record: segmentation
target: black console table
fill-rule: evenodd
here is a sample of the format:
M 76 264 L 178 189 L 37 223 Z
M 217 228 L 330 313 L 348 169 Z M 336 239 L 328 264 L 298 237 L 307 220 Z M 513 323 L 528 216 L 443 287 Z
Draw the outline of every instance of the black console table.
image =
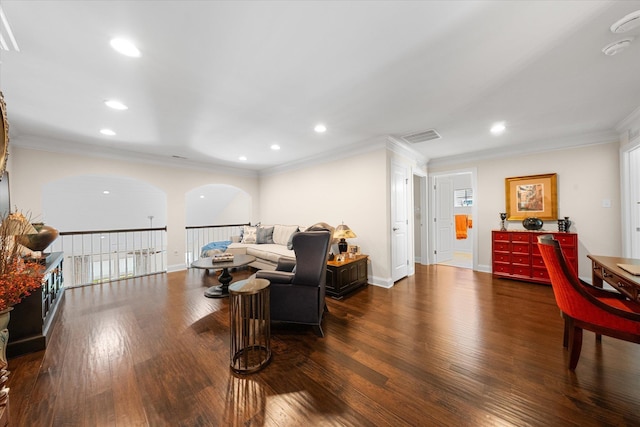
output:
M 63 252 L 54 252 L 49 255 L 45 268 L 42 286 L 15 306 L 10 315 L 9 330 L 9 342 L 7 348 L 7 357 L 13 357 L 24 354 L 45 349 L 60 305 L 64 299 L 63 266 Z
M 355 258 L 347 258 L 341 262 L 333 260 L 327 262 L 326 283 L 326 294 L 336 299 L 341 299 L 347 294 L 363 286 L 367 286 L 367 267 L 368 255 L 355 255 Z

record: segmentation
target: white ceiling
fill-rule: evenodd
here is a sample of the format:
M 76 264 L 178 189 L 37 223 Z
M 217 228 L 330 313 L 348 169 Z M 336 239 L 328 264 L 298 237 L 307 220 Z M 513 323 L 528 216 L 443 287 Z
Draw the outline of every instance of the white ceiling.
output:
M 2 1 L 2 5 L 21 51 L 1 51 L 0 88 L 4 93 L 9 117 L 12 144 L 38 148 L 181 162 L 171 156 L 186 157 L 188 162 L 263 171 L 323 155 L 364 147 L 368 141 L 388 135 L 397 136 L 433 128 L 443 136 L 440 140 L 410 145 L 427 159 L 449 159 L 456 156 L 602 142 L 617 134 L 614 127 L 640 107 L 640 27 L 627 34 L 639 38 L 627 50 L 609 58 L 600 51 L 605 45 L 624 37 L 610 32 L 611 23 L 640 7 L 640 1 L 347 1 L 319 2 L 110 1 Z M 131 38 L 143 53 L 137 60 L 117 54 L 108 44 L 117 35 Z M 102 101 L 115 97 L 130 107 L 123 113 L 106 108 Z M 506 121 L 507 132 L 497 138 L 488 132 L 494 121 Z M 97 132 L 107 126 L 118 133 L 112 138 Z M 321 121 L 329 130 L 321 135 L 312 130 Z M 269 148 L 274 142 L 283 148 L 276 153 Z

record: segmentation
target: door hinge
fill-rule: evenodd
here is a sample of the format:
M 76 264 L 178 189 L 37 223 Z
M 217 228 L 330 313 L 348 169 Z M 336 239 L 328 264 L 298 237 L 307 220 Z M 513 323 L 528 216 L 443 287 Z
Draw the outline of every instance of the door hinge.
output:
M 437 254 L 437 250 L 436 250 L 433 251 L 435 256 Z

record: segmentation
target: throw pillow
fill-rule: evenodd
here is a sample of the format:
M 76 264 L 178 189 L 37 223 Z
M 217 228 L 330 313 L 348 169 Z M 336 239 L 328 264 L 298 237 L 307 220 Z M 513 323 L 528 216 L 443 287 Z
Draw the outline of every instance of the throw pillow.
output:
M 251 244 L 255 244 L 257 239 L 257 227 L 245 226 L 242 241 L 242 243 Z
M 274 227 L 262 227 L 262 226 L 257 228 L 256 239 L 256 243 L 261 244 L 272 244 L 274 243 L 273 238 L 273 233 Z
M 290 236 L 287 243 L 287 249 L 292 250 L 293 248 L 293 244 L 292 240 L 295 234 L 296 234 L 300 231 L 294 231 Z
M 297 231 L 298 227 L 297 225 L 274 225 L 273 240 L 275 244 L 286 246 L 288 242 L 290 237 L 293 233 Z

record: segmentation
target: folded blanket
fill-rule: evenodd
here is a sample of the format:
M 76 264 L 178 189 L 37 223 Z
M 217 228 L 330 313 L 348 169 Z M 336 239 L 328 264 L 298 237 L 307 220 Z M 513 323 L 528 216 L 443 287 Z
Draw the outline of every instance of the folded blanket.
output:
M 213 253 L 223 253 L 232 242 L 230 241 L 217 241 L 209 243 L 201 248 L 201 257 L 209 256 Z

